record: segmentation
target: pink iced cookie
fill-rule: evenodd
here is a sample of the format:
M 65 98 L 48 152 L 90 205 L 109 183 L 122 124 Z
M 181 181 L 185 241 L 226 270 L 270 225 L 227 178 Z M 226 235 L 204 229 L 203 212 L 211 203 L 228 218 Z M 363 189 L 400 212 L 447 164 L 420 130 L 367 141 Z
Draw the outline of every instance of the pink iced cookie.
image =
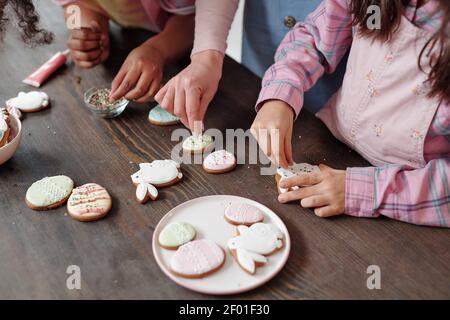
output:
M 238 203 L 233 203 L 226 208 L 225 213 L 225 219 L 232 224 L 237 225 L 244 225 L 249 226 L 256 223 L 264 221 L 264 216 L 262 211 L 254 206 L 248 204 Z
M 106 189 L 99 185 L 94 183 L 89 183 L 73 189 L 72 193 L 68 200 L 67 209 L 70 216 L 75 219 L 81 221 L 94 221 L 103 218 L 110 210 L 112 206 L 112 199 Z
M 203 239 L 189 242 L 179 247 L 171 261 L 171 267 L 172 271 L 180 276 L 188 278 L 202 278 L 218 270 L 223 264 L 225 260 L 225 255 L 223 249 L 219 247 L 216 243 L 210 240 Z
M 231 153 L 225 150 L 220 150 L 214 152 L 210 154 L 204 159 L 203 166 L 204 170 L 209 173 L 218 174 L 225 173 L 233 170 L 236 166 L 236 160 L 235 156 Z

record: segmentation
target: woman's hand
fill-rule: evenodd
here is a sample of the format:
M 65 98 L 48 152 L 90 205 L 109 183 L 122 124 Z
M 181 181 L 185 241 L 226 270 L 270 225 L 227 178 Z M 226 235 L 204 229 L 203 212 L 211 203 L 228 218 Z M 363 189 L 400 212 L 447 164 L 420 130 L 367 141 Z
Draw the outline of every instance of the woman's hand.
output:
M 294 201 L 301 200 L 302 207 L 307 208 L 313 208 L 316 215 L 324 218 L 343 214 L 345 210 L 345 192 L 346 170 L 336 170 L 324 165 L 320 165 L 320 171 L 293 177 L 280 181 L 280 187 L 288 189 L 296 186 L 300 188 L 296 190 L 279 195 L 278 200 L 282 203 L 286 203 Z
M 84 27 L 70 30 L 69 41 L 68 39 L 67 45 L 70 50 L 72 59 L 73 59 L 76 65 L 82 68 L 91 68 L 105 61 L 109 57 L 110 47 L 109 36 L 108 29 L 102 31 L 102 29 L 97 21 L 93 20 L 90 24 L 90 27 Z
M 155 99 L 161 106 L 169 112 L 179 117 L 183 124 L 191 130 L 195 136 L 202 133 L 203 127 L 197 123 L 202 123 L 209 104 L 217 91 L 218 85 L 222 75 L 223 54 L 217 51 L 211 50 L 207 50 L 193 55 L 191 60 L 191 64 L 173 78 L 156 94 Z
M 261 148 L 268 158 L 276 165 L 285 168 L 293 164 L 292 147 L 292 138 L 294 115 L 294 111 L 289 105 L 282 101 L 276 100 L 272 100 L 265 103 L 259 111 L 252 125 L 251 130 L 253 135 L 258 142 Z
M 151 101 L 156 92 L 159 90 L 163 76 L 163 71 L 165 63 L 165 58 L 161 52 L 157 49 L 149 41 L 131 51 L 112 83 L 111 89 L 110 100 L 114 101 L 123 97 L 141 103 Z

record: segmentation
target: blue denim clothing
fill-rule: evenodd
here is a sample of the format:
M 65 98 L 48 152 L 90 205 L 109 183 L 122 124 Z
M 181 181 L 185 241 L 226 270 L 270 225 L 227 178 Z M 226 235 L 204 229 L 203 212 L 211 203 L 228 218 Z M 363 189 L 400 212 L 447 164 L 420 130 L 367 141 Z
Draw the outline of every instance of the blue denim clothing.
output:
M 321 0 L 246 0 L 244 15 L 243 41 L 242 48 L 242 64 L 258 76 L 262 77 L 269 66 L 273 64 L 276 50 L 278 46 L 286 34 L 290 29 L 284 23 L 286 17 L 290 16 L 295 18 L 297 22 L 304 21 L 307 15 L 316 9 Z M 326 74 L 310 91 L 305 94 L 305 108 L 314 112 L 318 111 L 341 86 L 344 73 L 345 73 L 346 61 L 343 61 L 333 75 Z

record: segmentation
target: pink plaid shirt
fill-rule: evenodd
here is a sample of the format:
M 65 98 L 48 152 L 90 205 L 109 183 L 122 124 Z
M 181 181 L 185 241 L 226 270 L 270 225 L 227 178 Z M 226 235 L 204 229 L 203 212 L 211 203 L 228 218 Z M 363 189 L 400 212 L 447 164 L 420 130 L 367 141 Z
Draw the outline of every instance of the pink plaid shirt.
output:
M 359 217 L 377 217 L 381 215 L 414 224 L 446 227 L 450 227 L 450 104 L 441 102 L 426 136 L 423 155 L 427 163 L 425 167 L 415 169 L 408 165 L 391 164 L 378 167 L 348 168 L 346 178 L 346 214 Z M 286 36 L 277 51 L 274 64 L 266 73 L 262 83 L 262 88 L 257 104 L 257 110 L 266 100 L 277 99 L 288 103 L 298 115 L 303 105 L 303 94 L 312 87 L 325 72 L 332 73 L 352 45 L 353 37 L 352 18 L 349 12 L 348 0 L 324 0 L 317 10 L 310 14 L 305 23 L 299 23 Z M 418 9 L 417 2 L 413 0 L 407 8 L 404 16 L 419 28 L 432 32 L 438 29 L 441 20 L 439 14 L 435 14 L 436 2 L 431 1 Z

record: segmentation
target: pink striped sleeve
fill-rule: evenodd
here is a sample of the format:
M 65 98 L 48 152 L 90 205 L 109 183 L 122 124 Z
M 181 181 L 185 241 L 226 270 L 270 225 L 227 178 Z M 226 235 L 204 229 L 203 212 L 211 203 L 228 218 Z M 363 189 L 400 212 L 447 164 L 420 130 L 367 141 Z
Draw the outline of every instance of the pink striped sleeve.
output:
M 192 53 L 193 54 L 206 50 L 215 50 L 224 53 L 227 47 L 227 37 L 240 0 L 196 0 L 195 37 Z
M 303 105 L 303 94 L 316 83 L 325 72 L 332 74 L 352 44 L 352 21 L 348 6 L 347 0 L 324 0 L 314 12 L 309 15 L 304 23 L 299 23 L 287 34 L 277 50 L 275 57 L 275 62 L 267 71 L 262 82 L 262 88 L 256 106 L 258 110 L 265 101 L 274 99 L 283 101 L 290 105 L 298 115 Z
M 382 215 L 394 219 L 414 224 L 443 227 L 450 227 L 450 159 L 448 158 L 432 160 L 422 169 L 412 169 L 397 165 L 393 165 L 381 167 L 355 168 L 348 168 L 346 179 L 346 214 L 359 217 L 378 217 Z

